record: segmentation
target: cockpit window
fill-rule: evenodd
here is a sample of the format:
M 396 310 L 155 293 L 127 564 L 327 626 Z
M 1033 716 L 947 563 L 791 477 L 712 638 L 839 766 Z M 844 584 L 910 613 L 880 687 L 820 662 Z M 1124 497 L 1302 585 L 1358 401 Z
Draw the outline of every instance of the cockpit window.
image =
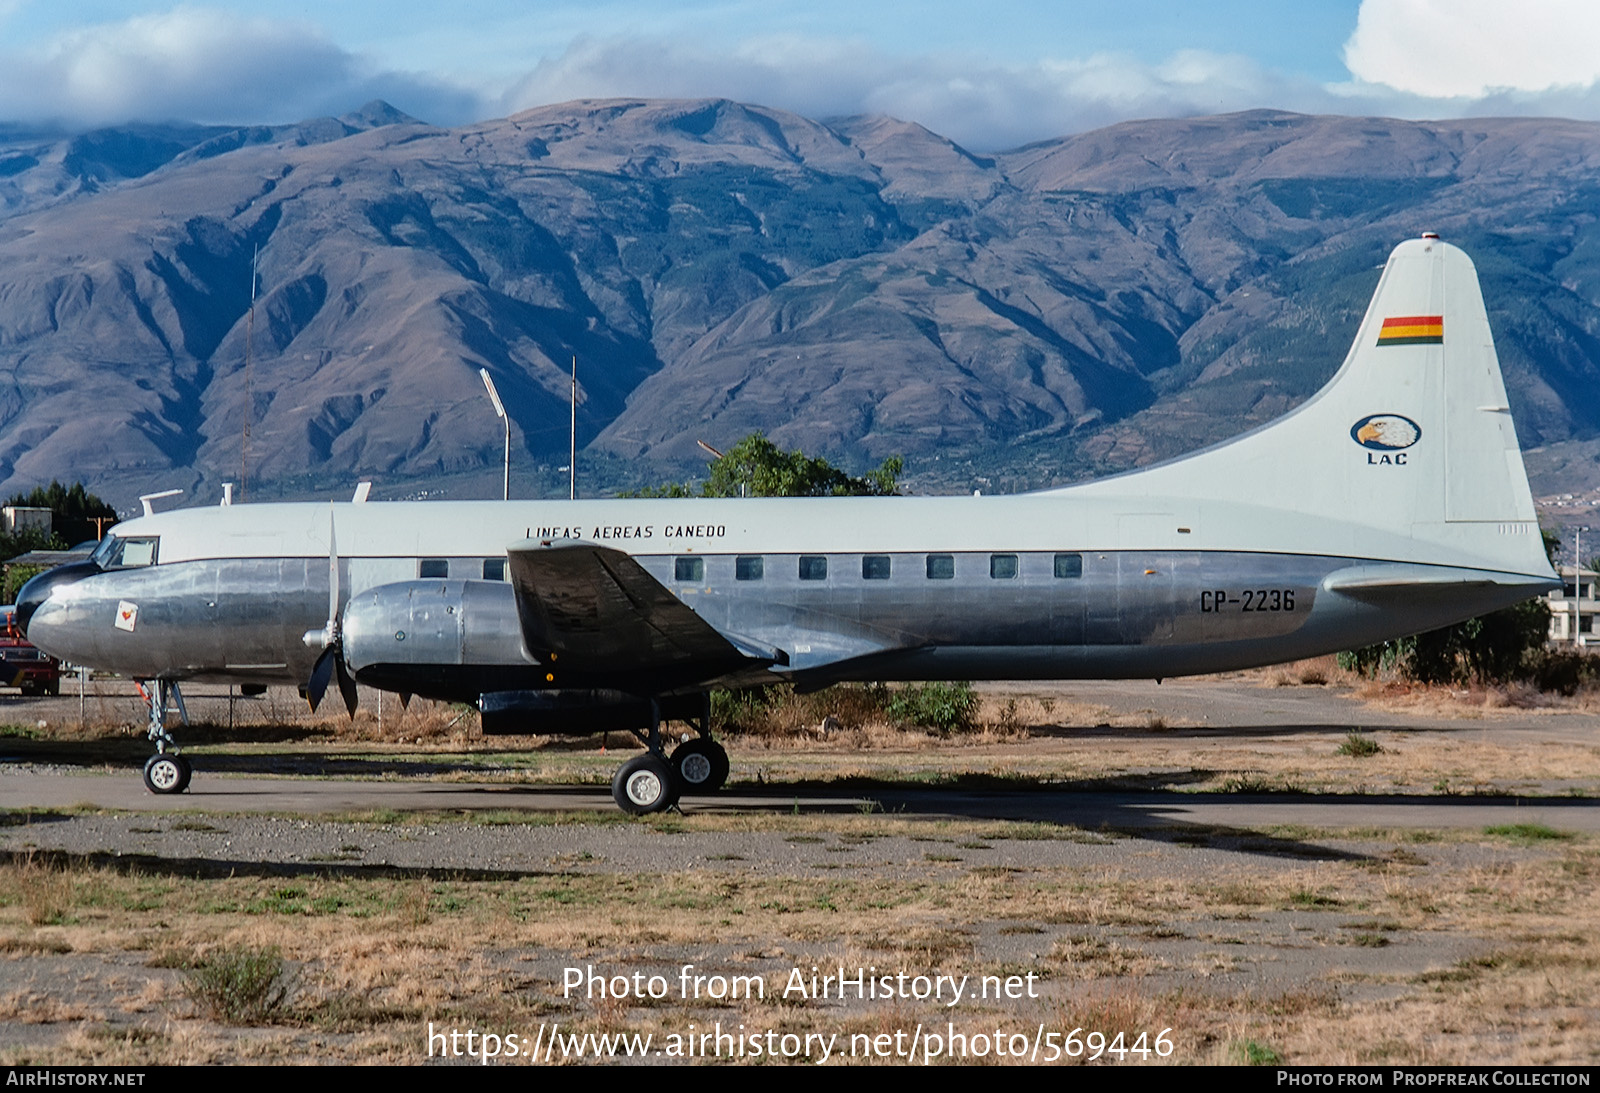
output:
M 130 537 L 108 536 L 93 553 L 92 560 L 102 569 L 131 568 L 153 565 L 157 560 L 159 537 Z

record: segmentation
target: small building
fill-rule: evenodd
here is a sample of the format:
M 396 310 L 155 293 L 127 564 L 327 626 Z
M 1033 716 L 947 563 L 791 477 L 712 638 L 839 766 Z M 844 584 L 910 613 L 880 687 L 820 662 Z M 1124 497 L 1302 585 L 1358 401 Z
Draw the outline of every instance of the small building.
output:
M 1558 575 L 1563 582 L 1562 588 L 1545 594 L 1551 613 L 1549 639 L 1551 643 L 1576 645 L 1581 648 L 1592 645 L 1600 646 L 1600 599 L 1596 599 L 1596 583 L 1600 575 L 1592 570 L 1570 566 L 1558 566 Z
M 48 535 L 53 529 L 53 511 L 47 507 L 15 506 L 4 506 L 0 511 L 0 516 L 3 516 L 4 529 L 9 535 L 26 530 L 38 530 Z

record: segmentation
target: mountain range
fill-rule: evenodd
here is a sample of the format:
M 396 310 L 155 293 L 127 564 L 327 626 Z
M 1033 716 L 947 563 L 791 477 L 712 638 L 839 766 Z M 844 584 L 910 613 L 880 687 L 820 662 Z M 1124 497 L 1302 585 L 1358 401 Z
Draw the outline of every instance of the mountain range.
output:
M 1340 364 L 1392 245 L 1427 229 L 1466 249 L 1479 267 L 1521 441 L 1530 448 L 1600 439 L 1600 125 L 1551 118 L 1420 122 L 1270 112 L 1132 123 L 980 156 L 918 125 L 879 116 L 819 120 L 726 100 L 569 102 L 458 128 L 433 127 L 376 102 L 346 116 L 273 127 L 132 126 L 71 135 L 0 125 L 0 492 L 78 478 L 126 510 L 140 492 L 175 486 L 211 500 L 232 480 L 254 497 L 332 495 L 370 477 L 380 498 L 444 489 L 458 496 L 498 496 L 503 435 L 476 373 L 488 369 L 511 416 L 515 491 L 551 490 L 567 451 L 570 371 L 577 360 L 579 467 L 601 469 L 601 484 L 679 476 L 702 460 L 696 440 L 721 448 L 752 431 L 856 467 L 901 453 L 919 491 L 1022 489 L 1143 465 L 1235 434 L 1280 414 L 1316 389 Z

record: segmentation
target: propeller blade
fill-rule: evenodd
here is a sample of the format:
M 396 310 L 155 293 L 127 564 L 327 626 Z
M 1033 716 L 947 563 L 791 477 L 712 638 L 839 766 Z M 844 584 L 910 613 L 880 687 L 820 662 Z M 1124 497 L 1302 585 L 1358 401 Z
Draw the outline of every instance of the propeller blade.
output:
M 315 712 L 327 691 L 330 680 L 337 676 L 339 689 L 352 719 L 358 704 L 354 680 L 350 678 L 343 662 L 339 631 L 340 580 L 334 511 L 330 505 L 329 538 L 329 611 L 326 627 L 320 633 L 313 631 L 308 632 L 305 639 L 308 645 L 321 644 L 323 649 L 316 662 L 306 688 L 306 694 L 311 710 Z
M 403 709 L 409 710 L 409 704 L 413 696 L 410 692 L 399 692 L 399 698 L 403 708 Z
M 336 541 L 336 534 L 333 508 L 330 504 L 329 570 L 330 592 L 327 632 L 330 636 L 337 636 L 339 600 L 340 596 L 339 562 Z
M 321 654 L 316 662 L 307 685 L 306 694 L 312 712 L 316 711 L 326 691 L 335 669 L 335 665 L 340 659 L 337 647 L 329 647 Z
M 337 677 L 339 689 L 344 700 L 349 715 L 353 720 L 358 706 L 358 696 L 355 682 L 346 669 L 342 656 L 337 650 L 329 650 L 334 653 L 335 673 Z

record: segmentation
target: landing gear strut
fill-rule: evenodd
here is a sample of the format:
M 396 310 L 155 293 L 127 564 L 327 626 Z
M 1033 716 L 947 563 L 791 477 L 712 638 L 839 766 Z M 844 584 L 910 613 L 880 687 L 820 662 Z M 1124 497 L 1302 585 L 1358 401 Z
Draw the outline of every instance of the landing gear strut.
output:
M 146 762 L 143 774 L 145 785 L 150 792 L 158 794 L 175 794 L 184 792 L 190 784 L 192 769 L 188 761 L 175 750 L 169 751 L 169 747 L 175 748 L 175 742 L 165 726 L 169 706 L 174 706 L 184 724 L 188 724 L 187 714 L 177 682 L 155 680 L 139 687 L 147 701 L 149 713 L 147 736 L 156 745 L 157 753 Z

